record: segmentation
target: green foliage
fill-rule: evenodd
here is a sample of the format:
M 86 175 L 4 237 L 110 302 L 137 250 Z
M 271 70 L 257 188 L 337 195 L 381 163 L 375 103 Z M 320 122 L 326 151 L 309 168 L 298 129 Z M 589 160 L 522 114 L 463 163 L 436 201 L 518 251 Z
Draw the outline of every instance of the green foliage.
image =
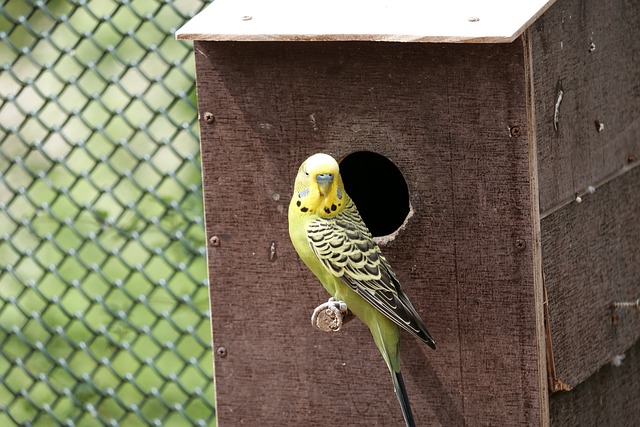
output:
M 0 7 L 0 425 L 211 425 L 214 419 L 212 368 L 195 89 L 191 45 L 175 41 L 172 33 L 204 6 L 202 2 L 185 1 L 133 0 L 38 1 L 8 0 Z

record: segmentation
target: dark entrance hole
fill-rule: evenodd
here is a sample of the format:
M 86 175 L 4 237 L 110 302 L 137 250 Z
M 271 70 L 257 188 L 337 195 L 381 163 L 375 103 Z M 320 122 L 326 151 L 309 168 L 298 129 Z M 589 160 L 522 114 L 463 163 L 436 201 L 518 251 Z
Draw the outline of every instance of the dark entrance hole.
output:
M 340 163 L 340 169 L 346 192 L 354 201 L 364 221 L 373 235 L 377 237 L 389 235 L 396 231 L 404 222 L 410 212 L 409 195 L 408 188 L 402 174 L 395 164 L 384 156 L 370 151 L 359 151 L 347 155 Z

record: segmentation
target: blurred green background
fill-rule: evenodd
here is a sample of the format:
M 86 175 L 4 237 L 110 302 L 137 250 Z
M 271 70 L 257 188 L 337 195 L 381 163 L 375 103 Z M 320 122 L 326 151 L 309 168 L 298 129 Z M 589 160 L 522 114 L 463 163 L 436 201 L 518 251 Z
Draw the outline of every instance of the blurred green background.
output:
M 213 425 L 215 417 L 209 314 L 193 56 L 191 43 L 175 42 L 173 32 L 206 5 L 207 1 L 138 0 L 0 0 L 0 426 L 189 425 Z

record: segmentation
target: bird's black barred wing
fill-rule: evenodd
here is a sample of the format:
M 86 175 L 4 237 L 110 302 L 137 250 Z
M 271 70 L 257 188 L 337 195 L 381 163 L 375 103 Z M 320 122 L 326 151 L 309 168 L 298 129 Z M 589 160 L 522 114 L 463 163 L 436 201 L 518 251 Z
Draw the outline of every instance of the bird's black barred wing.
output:
M 333 218 L 319 218 L 311 222 L 307 227 L 307 238 L 312 249 L 324 266 L 335 276 L 339 278 L 374 307 L 401 327 L 421 339 L 435 349 L 435 344 L 421 319 L 401 289 L 397 279 L 352 202 Z

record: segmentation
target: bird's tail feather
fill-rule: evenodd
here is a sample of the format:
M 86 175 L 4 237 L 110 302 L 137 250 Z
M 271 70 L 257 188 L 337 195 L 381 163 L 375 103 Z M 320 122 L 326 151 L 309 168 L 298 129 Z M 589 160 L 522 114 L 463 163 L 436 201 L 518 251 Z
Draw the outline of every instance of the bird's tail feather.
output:
M 404 382 L 403 377 L 400 371 L 396 372 L 392 370 L 392 374 L 394 386 L 397 397 L 400 404 L 403 416 L 407 427 L 415 427 L 415 422 L 414 420 Z

